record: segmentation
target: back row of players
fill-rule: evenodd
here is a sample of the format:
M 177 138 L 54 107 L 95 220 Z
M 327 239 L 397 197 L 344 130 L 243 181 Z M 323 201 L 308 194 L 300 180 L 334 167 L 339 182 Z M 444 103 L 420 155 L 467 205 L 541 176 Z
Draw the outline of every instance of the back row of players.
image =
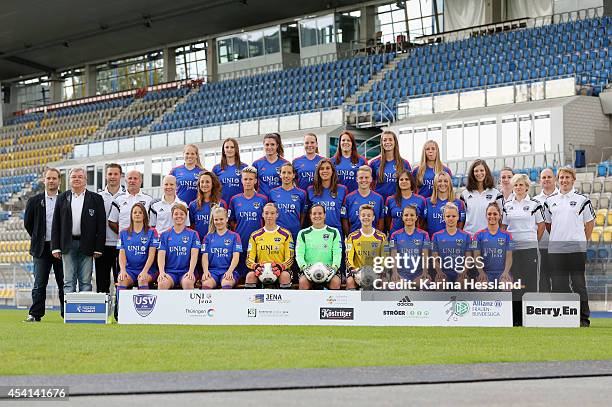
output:
M 331 288 L 340 288 L 340 277 L 346 277 L 347 287 L 355 286 L 350 274 L 359 266 L 359 248 L 389 246 L 402 253 L 425 254 L 428 249 L 441 256 L 461 257 L 474 248 L 485 259 L 483 267 L 474 267 L 475 278 L 482 280 L 521 278 L 528 291 L 569 291 L 570 276 L 573 288 L 586 301 L 584 278 L 584 250 L 593 226 L 594 212 L 589 200 L 573 190 L 574 173 L 572 169 L 560 169 L 558 176 L 561 191 L 556 188 L 553 170 L 547 169 L 541 173 L 542 193 L 534 198 L 529 197 L 529 178 L 506 167 L 500 172 L 500 189 L 495 188 L 494 179 L 486 162 L 476 159 L 469 169 L 467 187 L 458 197 L 454 192 L 450 170 L 442 164 L 437 143 L 430 140 L 424 144 L 420 165 L 413 169 L 400 155 L 397 137 L 392 131 L 381 135 L 381 155 L 369 162 L 358 154 L 354 136 L 348 130 L 340 135 L 339 148 L 332 159 L 319 156 L 316 134 L 307 134 L 304 138 L 305 154 L 291 163 L 283 158 L 281 135 L 274 133 L 264 136 L 265 156 L 248 166 L 240 160 L 238 141 L 228 138 L 223 142 L 221 162 L 208 171 L 201 165 L 197 145 L 187 145 L 184 150 L 184 165 L 173 168 L 163 182 L 164 197 L 156 202 L 140 191 L 141 175 L 134 171 L 127 173 L 127 190 L 125 194 L 102 192 L 106 202 L 110 230 L 106 237 L 112 241 L 112 233 L 121 230 L 117 247 L 121 248 L 121 286 L 129 286 L 139 281 L 145 286 L 152 279 L 155 262 L 141 250 L 131 251 L 126 243 L 134 232 L 153 234 L 149 242 L 157 239 L 155 231 L 134 227 L 139 202 L 147 224 L 162 232 L 158 249 L 176 260 L 190 252 L 204 254 L 185 257 L 180 265 L 159 261 L 159 288 L 192 287 L 201 269 L 203 288 L 230 287 L 246 276 L 246 286 L 254 284 L 264 262 L 272 262 L 282 286 L 290 286 L 294 241 L 297 245 L 297 265 L 302 272 L 309 263 L 303 256 L 306 249 L 317 259 L 321 257 L 336 270 L 348 269 L 345 275 L 335 275 L 326 283 Z M 458 268 L 454 264 L 441 270 L 413 270 L 403 278 L 429 277 L 433 280 L 455 280 Z M 301 288 L 309 288 L 312 282 L 307 274 L 299 279 Z M 130 256 L 141 259 L 137 267 L 126 267 Z M 108 165 L 107 182 L 111 171 L 121 173 L 119 165 Z M 554 268 L 568 271 L 557 276 L 547 273 Z M 346 248 L 346 257 L 339 246 L 336 254 L 336 242 Z M 241 249 L 247 241 L 250 249 Z M 552 244 L 548 247 L 549 231 Z

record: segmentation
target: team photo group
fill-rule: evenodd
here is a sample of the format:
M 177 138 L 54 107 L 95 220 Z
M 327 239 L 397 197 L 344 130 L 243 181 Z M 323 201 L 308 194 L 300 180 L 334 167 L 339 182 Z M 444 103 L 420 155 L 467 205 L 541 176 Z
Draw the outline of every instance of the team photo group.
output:
M 162 180 L 163 196 L 157 200 L 142 192 L 142 174 L 133 169 L 124 174 L 120 164 L 107 164 L 105 176 L 106 187 L 97 194 L 86 189 L 86 170 L 73 167 L 69 173 L 69 190 L 59 194 L 60 172 L 50 167 L 44 174 L 45 191 L 27 201 L 24 224 L 31 238 L 35 283 L 32 292 L 33 303 L 26 321 L 39 321 L 44 315 L 45 292 L 51 268 L 55 271 L 62 304 L 64 292 L 92 291 L 92 275 L 95 263 L 96 291 L 109 293 L 113 283 L 118 293 L 127 289 L 226 289 L 237 288 L 362 289 L 372 282 L 367 277 L 374 270 L 374 277 L 392 287 L 389 283 L 440 284 L 447 290 L 453 285 L 468 282 L 492 289 L 513 286 L 514 325 L 521 325 L 521 296 L 526 292 L 576 292 L 581 298 L 581 326 L 589 326 L 589 311 L 585 278 L 586 246 L 593 228 L 595 215 L 588 197 L 574 191 L 575 169 L 567 167 L 540 171 L 541 193 L 530 197 L 530 178 L 505 166 L 496 180 L 485 160 L 477 159 L 469 167 L 465 189 L 459 194 L 455 191 L 451 170 L 441 162 L 439 145 L 431 139 L 424 144 L 420 162 L 412 164 L 402 158 L 396 133 L 385 131 L 380 137 L 380 155 L 369 161 L 358 153 L 354 134 L 345 130 L 340 136 L 335 156 L 328 158 L 319 154 L 317 135 L 309 133 L 304 136 L 304 154 L 290 162 L 283 158 L 283 143 L 279 133 L 266 134 L 263 140 L 264 156 L 250 164 L 241 161 L 238 141 L 229 137 L 222 143 L 221 160 L 211 170 L 203 167 L 197 146 L 189 144 L 183 150 L 184 164 L 174 168 Z

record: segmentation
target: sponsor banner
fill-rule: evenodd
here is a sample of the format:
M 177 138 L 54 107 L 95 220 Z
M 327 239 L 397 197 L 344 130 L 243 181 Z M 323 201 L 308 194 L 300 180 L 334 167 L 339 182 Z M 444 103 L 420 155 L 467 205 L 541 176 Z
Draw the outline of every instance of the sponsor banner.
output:
M 64 323 L 108 323 L 109 307 L 109 298 L 107 294 L 103 293 L 98 293 L 89 292 L 85 293 L 70 293 L 65 295 L 64 302 Z
M 523 295 L 523 325 L 526 327 L 563 327 L 576 328 L 580 326 L 580 298 L 578 294 L 570 293 L 527 293 Z
M 426 293 L 401 291 L 393 292 L 383 298 L 365 299 L 359 291 L 340 291 L 244 290 L 194 291 L 172 290 L 167 291 L 127 290 L 120 293 L 119 324 L 180 324 L 203 325 L 345 325 L 368 326 L 488 326 L 495 327 L 512 326 L 512 305 L 510 293 Z

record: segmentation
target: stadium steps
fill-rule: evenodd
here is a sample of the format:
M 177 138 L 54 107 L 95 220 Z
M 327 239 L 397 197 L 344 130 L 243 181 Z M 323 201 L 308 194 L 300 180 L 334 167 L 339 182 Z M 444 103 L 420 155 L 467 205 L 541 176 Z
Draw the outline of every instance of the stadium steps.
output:
M 21 212 L 25 209 L 25 205 L 29 197 L 39 192 L 40 191 L 34 191 L 34 183 L 29 183 L 24 189 L 13 194 L 6 202 L 1 205 L 2 210 L 11 211 L 17 211 Z
M 164 116 L 174 113 L 178 105 L 185 103 L 192 95 L 198 93 L 200 89 L 199 85 L 198 87 L 193 88 L 185 95 L 180 98 L 171 106 L 165 110 L 160 113 L 155 119 L 140 131 L 139 134 L 142 135 L 148 134 L 152 132 L 151 130 L 155 124 L 159 124 L 162 123 Z
M 398 63 L 403 60 L 408 58 L 409 53 L 405 53 L 403 54 L 399 54 L 392 60 L 380 71 L 374 75 L 372 77 L 369 81 L 358 89 L 353 95 L 346 98 L 345 103 L 346 105 L 350 105 L 355 104 L 359 96 L 363 95 L 372 90 L 372 87 L 374 83 L 381 80 L 385 77 L 386 73 L 392 71 L 396 68 Z
M 93 140 L 103 140 L 108 138 L 110 132 L 108 128 L 109 124 L 115 121 L 128 118 L 136 111 L 137 111 L 139 106 L 143 104 L 143 98 L 138 98 L 133 101 L 129 106 L 120 110 L 117 115 L 108 120 L 104 126 L 99 130 L 95 134 Z
M 395 58 L 385 65 L 383 69 L 374 75 L 372 77 L 367 83 L 362 86 L 352 95 L 347 98 L 344 103 L 345 119 L 345 123 L 364 128 L 374 127 L 382 123 L 377 123 L 371 111 L 366 112 L 361 114 L 356 111 L 346 108 L 349 106 L 355 106 L 359 97 L 368 93 L 372 90 L 372 86 L 376 83 L 384 79 L 387 73 L 395 70 L 399 62 L 409 58 L 410 52 L 398 54 Z

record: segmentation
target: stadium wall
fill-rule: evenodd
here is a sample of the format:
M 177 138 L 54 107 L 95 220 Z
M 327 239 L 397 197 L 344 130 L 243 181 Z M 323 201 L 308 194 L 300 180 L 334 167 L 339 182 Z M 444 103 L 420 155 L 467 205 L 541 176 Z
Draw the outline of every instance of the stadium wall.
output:
M 87 188 L 96 191 L 105 185 L 103 178 L 105 165 L 111 162 L 115 162 L 122 165 L 124 173 L 132 169 L 137 169 L 143 173 L 143 190 L 157 198 L 161 193 L 161 187 L 153 186 L 153 173 L 163 176 L 167 174 L 172 167 L 183 164 L 182 159 L 184 144 L 173 146 L 147 150 L 139 152 L 129 152 L 71 159 L 56 163 L 51 163 L 50 166 L 60 169 L 63 174 L 67 174 L 70 168 L 79 167 L 85 168 L 88 173 L 87 182 Z M 322 154 L 329 155 L 330 137 L 337 137 L 343 127 L 336 126 L 328 126 L 312 129 L 283 132 L 282 138 L 285 149 L 285 158 L 290 161 L 304 154 L 303 145 L 303 137 L 305 133 L 313 133 L 317 135 L 319 148 Z M 241 161 L 250 164 L 264 155 L 262 141 L 263 135 L 255 135 L 246 137 L 236 138 L 240 144 Z M 201 160 L 206 169 L 211 169 L 215 164 L 220 163 L 222 139 L 196 143 L 199 148 Z M 164 162 L 161 171 L 154 169 L 154 164 L 160 160 Z M 62 177 L 63 182 L 60 187 L 63 191 L 67 189 L 67 177 Z
M 442 159 L 450 164 L 452 168 L 461 173 L 467 169 L 467 164 L 479 157 L 486 159 L 494 170 L 506 165 L 516 168 L 557 164 L 571 164 L 574 160 L 574 149 L 586 149 L 586 163 L 600 162 L 601 156 L 601 147 L 612 146 L 610 118 L 604 114 L 599 99 L 591 96 L 573 96 L 567 97 L 456 111 L 413 117 L 395 122 L 388 128 L 398 134 L 402 152 L 410 162 L 420 161 L 420 154 L 424 141 L 431 138 L 436 140 L 440 144 Z M 476 155 L 454 159 L 449 150 L 448 126 L 459 122 L 464 123 L 480 121 L 486 118 L 496 120 L 496 144 L 493 149 L 495 154 L 482 152 L 482 132 L 480 136 L 480 149 Z M 549 113 L 549 134 L 543 137 L 551 139 L 543 145 L 541 135 L 534 126 L 531 135 L 532 151 L 524 152 L 517 146 L 517 154 L 508 154 L 504 149 L 503 119 L 509 115 L 518 118 L 523 115 L 530 115 L 534 118 L 541 113 Z M 463 150 L 472 148 L 470 139 L 463 138 Z M 429 131 L 418 136 L 416 130 L 425 128 Z M 432 128 L 441 128 L 435 135 L 430 134 Z
M 573 162 L 573 150 L 578 149 L 586 150 L 586 163 L 600 162 L 602 160 L 602 147 L 612 147 L 611 117 L 603 113 L 601 102 L 599 98 L 591 97 L 575 97 L 573 101 L 565 106 L 563 113 L 563 133 L 564 141 L 563 146 L 566 159 L 565 162 Z M 604 161 L 610 154 L 610 150 L 603 152 L 608 155 L 603 156 Z

